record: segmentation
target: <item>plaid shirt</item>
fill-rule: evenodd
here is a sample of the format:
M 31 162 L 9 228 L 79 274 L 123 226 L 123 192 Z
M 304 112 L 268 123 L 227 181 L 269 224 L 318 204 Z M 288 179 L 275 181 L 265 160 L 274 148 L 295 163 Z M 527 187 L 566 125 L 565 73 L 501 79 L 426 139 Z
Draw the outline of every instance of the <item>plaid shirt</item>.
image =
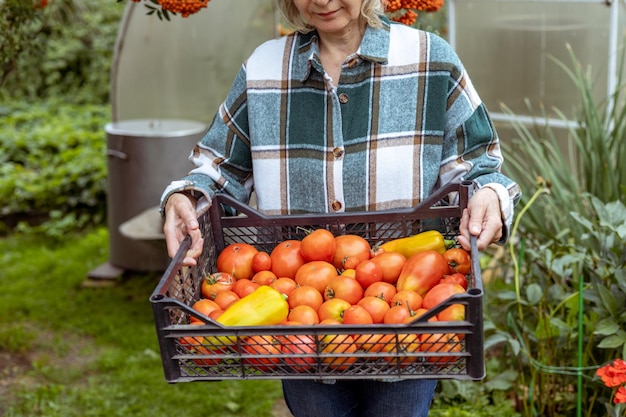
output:
M 457 55 L 445 41 L 436 35 L 384 20 L 385 28 L 367 28 L 359 50 L 343 63 L 338 86 L 326 75 L 320 62 L 318 38 L 315 32 L 291 35 L 268 41 L 256 49 L 239 71 L 232 87 L 206 134 L 189 157 L 197 167 L 185 179 L 173 182 L 163 195 L 163 205 L 170 192 L 192 189 L 209 196 L 220 189 L 246 202 L 254 188 L 260 211 L 270 214 L 363 211 L 415 206 L 441 184 L 462 179 L 474 180 L 480 186 L 497 183 L 505 218 L 510 218 L 515 199 L 519 199 L 519 187 L 500 173 L 502 158 L 497 135 L 484 107 Z

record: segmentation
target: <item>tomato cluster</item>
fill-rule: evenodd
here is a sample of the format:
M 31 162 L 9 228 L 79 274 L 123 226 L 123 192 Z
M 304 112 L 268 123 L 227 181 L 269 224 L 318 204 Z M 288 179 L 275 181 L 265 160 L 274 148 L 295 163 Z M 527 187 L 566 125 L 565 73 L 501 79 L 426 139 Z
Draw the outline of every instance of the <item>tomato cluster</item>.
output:
M 227 246 L 217 257 L 217 272 L 204 278 L 201 285 L 202 299 L 192 306 L 197 311 L 215 320 L 235 301 L 251 293 L 260 286 L 266 285 L 275 289 L 286 297 L 290 309 L 283 325 L 358 325 L 410 323 L 440 304 L 452 295 L 465 292 L 472 262 L 468 252 L 458 247 L 449 248 L 442 253 L 432 250 L 425 250 L 407 258 L 402 254 L 373 248 L 365 238 L 352 234 L 336 236 L 326 229 L 316 229 L 301 240 L 286 240 L 281 242 L 269 253 L 260 251 L 250 244 L 238 243 Z M 390 334 L 370 334 L 340 335 L 325 335 L 320 342 L 323 352 L 348 353 L 359 351 L 396 353 L 399 348 L 406 352 L 419 350 L 445 352 L 452 350 L 459 351 L 462 335 L 450 334 L 404 334 L 402 343 L 391 339 L 398 336 Z M 315 353 L 314 339 L 302 340 L 306 335 L 274 336 L 250 336 L 241 345 L 245 352 L 267 355 L 283 353 Z M 430 321 L 448 321 L 465 320 L 465 307 L 461 304 L 453 304 L 429 318 Z M 350 359 L 343 355 L 337 364 L 331 357 L 321 357 L 328 365 L 341 369 L 351 363 Z M 314 359 L 299 357 L 292 367 L 308 369 Z M 272 363 L 272 357 L 250 363 L 262 369 Z M 450 360 L 454 357 L 429 356 L 439 361 Z M 192 318 L 190 324 L 201 324 L 200 320 Z

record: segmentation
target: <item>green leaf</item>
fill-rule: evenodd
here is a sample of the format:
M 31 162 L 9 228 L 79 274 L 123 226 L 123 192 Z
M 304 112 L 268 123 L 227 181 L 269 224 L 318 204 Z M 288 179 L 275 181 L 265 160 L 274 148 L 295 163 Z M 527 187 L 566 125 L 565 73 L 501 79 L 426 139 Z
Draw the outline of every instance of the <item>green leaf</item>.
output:
M 596 287 L 600 298 L 602 302 L 602 306 L 608 311 L 611 316 L 615 316 L 618 314 L 617 307 L 617 302 L 612 292 L 607 288 L 601 284 L 597 284 Z
M 606 318 L 601 320 L 597 323 L 596 327 L 593 333 L 595 334 L 608 336 L 613 335 L 620 329 L 620 326 L 610 318 Z
M 541 287 L 537 284 L 536 283 L 532 283 L 526 287 L 526 296 L 530 305 L 534 305 L 538 304 L 541 300 L 543 296 L 543 291 Z
M 623 336 L 617 335 L 613 335 L 605 338 L 601 340 L 599 344 L 597 345 L 599 348 L 610 349 L 615 349 L 625 344 L 626 340 L 624 340 Z

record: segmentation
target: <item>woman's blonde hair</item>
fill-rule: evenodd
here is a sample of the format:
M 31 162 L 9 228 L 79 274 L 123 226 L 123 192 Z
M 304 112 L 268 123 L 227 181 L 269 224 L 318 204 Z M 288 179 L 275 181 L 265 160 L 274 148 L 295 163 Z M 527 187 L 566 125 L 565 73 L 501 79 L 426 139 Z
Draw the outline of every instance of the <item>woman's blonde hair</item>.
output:
M 288 25 L 295 30 L 304 33 L 309 32 L 314 29 L 302 16 L 292 0 L 276 0 L 277 8 Z M 384 12 L 383 0 L 363 0 L 361 11 L 361 16 L 369 26 L 376 27 L 381 27 L 382 23 L 380 17 Z

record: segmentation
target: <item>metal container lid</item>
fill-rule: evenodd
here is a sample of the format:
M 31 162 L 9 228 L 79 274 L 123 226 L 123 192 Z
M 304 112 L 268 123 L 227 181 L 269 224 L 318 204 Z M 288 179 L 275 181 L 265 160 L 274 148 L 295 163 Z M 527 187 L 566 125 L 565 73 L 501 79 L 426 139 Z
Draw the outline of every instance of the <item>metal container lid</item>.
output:
M 134 120 L 127 120 L 114 122 L 106 124 L 105 129 L 106 133 L 122 136 L 153 137 L 177 137 L 194 135 L 202 133 L 208 128 L 205 124 L 197 121 L 177 119 L 136 119 Z

